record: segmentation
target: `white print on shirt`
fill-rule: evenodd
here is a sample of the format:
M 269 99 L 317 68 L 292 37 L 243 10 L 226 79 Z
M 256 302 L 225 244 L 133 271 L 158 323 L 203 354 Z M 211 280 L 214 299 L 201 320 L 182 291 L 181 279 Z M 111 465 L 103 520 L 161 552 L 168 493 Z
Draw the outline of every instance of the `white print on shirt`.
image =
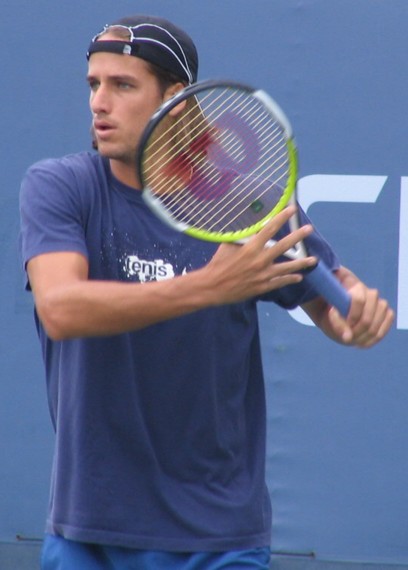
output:
M 130 255 L 125 258 L 124 269 L 128 278 L 137 277 L 141 283 L 152 281 L 159 281 L 172 278 L 175 276 L 173 266 L 169 263 L 165 263 L 162 259 L 158 259 L 151 261 L 141 259 L 136 255 Z

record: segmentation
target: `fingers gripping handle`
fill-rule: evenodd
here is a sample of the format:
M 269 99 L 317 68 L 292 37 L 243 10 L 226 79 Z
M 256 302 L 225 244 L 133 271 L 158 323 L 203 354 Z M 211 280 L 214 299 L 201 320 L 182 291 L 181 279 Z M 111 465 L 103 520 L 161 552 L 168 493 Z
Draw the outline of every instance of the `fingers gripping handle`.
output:
M 349 294 L 321 260 L 314 269 L 305 275 L 305 279 L 328 303 L 336 308 L 345 319 L 348 315 L 351 303 L 351 299 Z

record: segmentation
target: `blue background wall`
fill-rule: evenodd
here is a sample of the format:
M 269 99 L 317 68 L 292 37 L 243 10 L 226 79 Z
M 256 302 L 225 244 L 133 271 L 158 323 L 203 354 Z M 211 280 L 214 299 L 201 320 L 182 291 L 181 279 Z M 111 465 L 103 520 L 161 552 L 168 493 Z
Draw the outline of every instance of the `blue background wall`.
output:
M 1 171 L 0 222 L 0 569 L 35 568 L 36 551 L 43 532 L 53 437 L 46 407 L 42 366 L 32 321 L 32 301 L 24 291 L 17 250 L 19 182 L 27 166 L 36 160 L 89 148 L 89 123 L 85 52 L 91 36 L 110 20 L 136 11 L 166 16 L 187 29 L 195 39 L 201 55 L 201 78 L 230 77 L 263 87 L 277 99 L 289 116 L 296 131 L 301 163 L 300 198 L 318 227 L 334 245 L 345 263 L 388 298 L 398 314 L 395 326 L 385 342 L 368 352 L 335 346 L 297 312 L 290 314 L 267 304 L 260 308 L 269 409 L 268 479 L 274 507 L 274 569 L 347 568 L 349 563 L 376 563 L 383 569 L 394 563 L 408 569 L 408 411 L 408 164 L 407 153 L 408 115 L 406 108 L 408 90 L 407 51 L 408 4 L 406 0 L 160 0 L 102 0 L 94 1 L 16 0 L 2 6 L 0 24 L 2 136 L 0 140 Z

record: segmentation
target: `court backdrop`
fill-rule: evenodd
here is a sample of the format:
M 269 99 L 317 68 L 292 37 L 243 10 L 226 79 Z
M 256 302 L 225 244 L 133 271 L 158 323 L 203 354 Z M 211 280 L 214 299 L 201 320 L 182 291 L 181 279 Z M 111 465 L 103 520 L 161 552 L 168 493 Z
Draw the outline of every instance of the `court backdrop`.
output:
M 2 113 L 0 221 L 0 431 L 1 453 L 0 484 L 0 569 L 35 568 L 45 520 L 53 439 L 46 403 L 44 376 L 32 318 L 32 300 L 25 290 L 18 252 L 18 194 L 20 181 L 27 167 L 36 160 L 90 148 L 88 96 L 85 52 L 90 38 L 106 23 L 125 14 L 150 13 L 167 17 L 185 28 L 195 38 L 201 58 L 200 79 L 229 78 L 263 88 L 281 104 L 294 128 L 299 151 L 301 204 L 340 255 L 342 261 L 389 300 L 396 312 L 395 326 L 385 341 L 369 351 L 346 349 L 327 340 L 298 310 L 289 313 L 267 303 L 259 306 L 268 406 L 267 478 L 273 505 L 272 567 L 277 570 L 358 570 L 371 564 L 373 568 L 408 568 L 408 237 L 408 124 L 407 103 L 408 3 L 404 0 L 237 0 L 114 0 L 55 2 L 51 0 L 18 0 L 3 6 L 0 27 L 3 87 L 0 97 Z

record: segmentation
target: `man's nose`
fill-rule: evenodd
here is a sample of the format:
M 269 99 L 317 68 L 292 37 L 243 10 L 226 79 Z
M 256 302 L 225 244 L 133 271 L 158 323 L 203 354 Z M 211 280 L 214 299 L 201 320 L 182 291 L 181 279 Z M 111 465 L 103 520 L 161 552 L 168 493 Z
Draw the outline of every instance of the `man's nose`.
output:
M 111 109 L 111 99 L 108 88 L 102 85 L 100 85 L 91 95 L 90 102 L 90 106 L 92 111 L 95 115 L 102 113 L 109 113 Z

